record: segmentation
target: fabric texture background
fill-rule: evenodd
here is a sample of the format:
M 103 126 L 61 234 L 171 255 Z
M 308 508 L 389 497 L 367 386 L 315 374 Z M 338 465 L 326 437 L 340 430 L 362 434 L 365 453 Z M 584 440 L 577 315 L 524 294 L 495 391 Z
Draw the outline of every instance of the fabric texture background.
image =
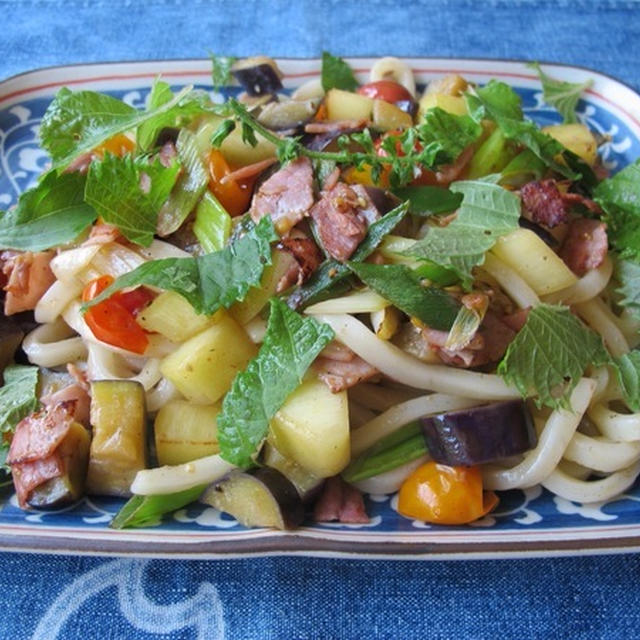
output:
M 188 639 L 441 638 L 636 638 L 640 624 L 640 558 L 636 555 L 462 562 L 375 561 L 292 557 L 209 561 L 146 560 L 51 556 L 7 553 L 0 555 L 0 639 Z M 403 3 L 379 0 L 326 0 L 319 2 L 287 0 L 0 0 L 4 24 L 0 45 L 0 77 L 44 66 L 79 62 L 204 57 L 209 51 L 231 55 L 316 56 L 324 49 L 340 55 L 396 55 L 515 58 L 583 65 L 613 75 L 640 90 L 640 1 L 460 0 L 415 0 Z

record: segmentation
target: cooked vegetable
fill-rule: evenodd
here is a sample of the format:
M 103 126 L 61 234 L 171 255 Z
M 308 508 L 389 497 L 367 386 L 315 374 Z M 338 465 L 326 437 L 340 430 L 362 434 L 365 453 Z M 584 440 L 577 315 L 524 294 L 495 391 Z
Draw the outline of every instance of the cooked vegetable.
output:
M 30 494 L 27 501 L 29 506 L 40 509 L 56 509 L 71 504 L 77 500 L 84 494 L 91 437 L 86 428 L 77 422 L 73 422 L 66 436 L 56 450 L 56 454 L 60 457 L 62 470 L 62 474 L 36 487 Z
M 347 395 L 345 391 L 333 394 L 326 385 L 315 377 L 302 383 L 288 398 L 270 422 L 270 437 L 281 453 L 318 477 L 328 477 L 341 472 L 349 462 L 350 455 L 349 422 Z
M 17 349 L 21 343 L 24 337 L 24 333 L 20 327 L 14 322 L 3 316 L 0 321 L 0 379 L 6 367 L 13 362 L 15 355 Z
M 549 126 L 544 128 L 543 132 L 560 142 L 565 148 L 570 150 L 583 160 L 590 166 L 593 167 L 597 158 L 597 143 L 593 134 L 584 124 L 565 124 Z
M 258 96 L 268 94 L 274 94 L 282 89 L 281 76 L 276 64 L 272 59 L 265 56 L 260 56 L 243 59 L 234 62 L 230 69 L 231 73 L 242 86 L 250 96 Z
M 520 399 L 508 401 L 457 411 L 438 414 L 421 419 L 420 422 L 429 453 L 435 461 L 452 466 L 471 466 L 492 462 L 522 453 L 536 446 L 537 439 L 531 415 L 526 403 Z
M 233 516 L 239 523 L 247 527 L 271 527 L 279 529 L 293 529 L 302 523 L 304 512 L 301 500 L 295 487 L 284 475 L 275 469 L 265 467 L 248 472 L 234 470 L 226 477 L 210 486 L 202 495 L 201 500 L 214 507 Z
M 243 370 L 258 351 L 246 333 L 228 313 L 221 310 L 212 319 L 212 325 L 180 345 L 177 349 L 163 359 L 161 366 L 162 374 L 173 383 L 188 400 L 201 404 L 215 403 L 228 391 L 237 373 Z
M 146 467 L 146 416 L 144 388 L 138 382 L 125 380 L 103 380 L 91 382 L 91 395 L 90 420 L 93 430 L 93 438 L 91 442 L 87 480 L 87 491 L 94 494 L 124 496 L 130 495 L 130 486 L 137 472 Z
M 212 405 L 198 405 L 182 400 L 174 400 L 164 405 L 157 414 L 154 423 L 154 434 L 157 460 L 160 465 L 177 465 L 218 453 L 219 447 L 217 440 L 217 416 L 221 408 L 220 404 Z
M 494 492 L 483 492 L 481 471 L 478 467 L 450 467 L 430 461 L 415 470 L 401 486 L 398 497 L 398 512 L 407 517 L 428 522 L 447 525 L 457 525 L 472 522 L 482 517 L 494 509 L 499 502 Z
M 325 105 L 327 113 L 327 119 L 331 121 L 341 121 L 345 120 L 360 121 L 366 121 L 371 120 L 374 103 L 374 100 L 366 96 L 360 95 L 339 89 L 333 88 L 327 92 L 325 99 Z
M 262 449 L 261 458 L 261 462 L 268 467 L 275 469 L 284 475 L 295 487 L 304 503 L 316 495 L 322 486 L 324 479 L 317 476 L 302 467 L 291 459 L 285 456 L 271 443 L 267 440 Z
M 229 238 L 231 230 L 231 218 L 229 214 L 218 200 L 211 193 L 205 192 L 196 210 L 196 214 L 193 226 L 193 232 L 200 243 L 205 253 L 209 253 L 223 249 Z

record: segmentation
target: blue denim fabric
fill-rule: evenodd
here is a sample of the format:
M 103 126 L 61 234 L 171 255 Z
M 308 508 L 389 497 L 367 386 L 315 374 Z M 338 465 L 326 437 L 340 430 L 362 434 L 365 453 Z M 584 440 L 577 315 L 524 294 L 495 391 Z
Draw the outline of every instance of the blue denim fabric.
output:
M 0 554 L 0 639 L 188 639 L 441 638 L 637 638 L 640 627 L 640 558 L 634 556 L 459 562 L 358 561 L 283 557 L 203 562 L 114 560 L 103 558 Z M 379 0 L 324 0 L 312 2 L 253 0 L 0 0 L 4 24 L 0 45 L 0 77 L 43 66 L 93 61 L 203 57 L 210 51 L 232 55 L 317 56 L 324 48 L 340 55 L 412 55 L 533 59 L 590 66 L 640 88 L 640 1 L 459 0 L 415 0 L 403 3 Z

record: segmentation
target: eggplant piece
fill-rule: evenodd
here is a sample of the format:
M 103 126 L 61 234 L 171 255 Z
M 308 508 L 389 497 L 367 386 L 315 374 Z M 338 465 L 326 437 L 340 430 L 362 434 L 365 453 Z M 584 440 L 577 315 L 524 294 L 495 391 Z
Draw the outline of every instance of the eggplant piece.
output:
M 520 454 L 536 446 L 537 438 L 532 417 L 526 403 L 521 400 L 509 400 L 503 402 L 425 417 L 420 420 L 423 433 L 430 455 L 437 462 L 452 466 L 472 466 L 499 460 Z
M 275 62 L 270 58 L 263 56 L 257 56 L 240 60 L 234 63 L 231 68 L 231 72 L 234 77 L 243 87 L 250 96 L 258 96 L 266 94 L 275 94 L 283 88 L 281 80 L 281 74 Z
M 241 524 L 247 527 L 271 527 L 279 529 L 294 529 L 303 522 L 304 512 L 302 501 L 294 485 L 281 473 L 275 469 L 264 467 L 246 472 L 235 470 L 219 481 L 213 484 L 205 491 L 200 500 L 219 510 L 230 514 Z
M 84 494 L 90 443 L 90 437 L 86 428 L 77 422 L 73 422 L 67 434 L 56 450 L 55 454 L 60 457 L 64 471 L 62 475 L 51 479 L 33 489 L 27 501 L 28 506 L 39 509 L 57 509 L 71 504 L 77 500 Z
M 295 487 L 303 502 L 306 502 L 316 497 L 325 479 L 313 474 L 289 458 L 285 456 L 272 444 L 267 441 L 263 446 L 261 454 L 263 463 L 268 467 L 275 469 L 284 475 Z
M 130 487 L 137 472 L 145 468 L 147 463 L 146 447 L 147 433 L 147 424 L 144 389 L 139 382 L 128 380 L 100 380 L 91 383 L 90 421 L 93 428 L 93 439 L 91 443 L 87 484 L 88 493 L 100 495 L 131 496 Z
M 296 101 L 292 100 L 286 100 L 282 102 L 274 101 L 267 104 L 262 108 L 257 118 L 258 122 L 269 129 L 276 131 L 291 130 L 295 130 L 310 121 L 316 113 L 319 103 L 317 100 Z

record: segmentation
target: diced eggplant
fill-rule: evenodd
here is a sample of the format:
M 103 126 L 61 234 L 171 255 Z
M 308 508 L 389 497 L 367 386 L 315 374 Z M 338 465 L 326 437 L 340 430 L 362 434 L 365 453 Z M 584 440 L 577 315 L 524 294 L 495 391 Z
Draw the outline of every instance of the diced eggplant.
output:
M 30 494 L 27 502 L 31 507 L 41 509 L 57 509 L 73 503 L 84 494 L 90 439 L 88 431 L 79 422 L 73 422 L 66 436 L 56 450 L 56 455 L 60 456 L 63 469 L 63 475 L 51 479 L 35 488 Z
M 301 143 L 308 149 L 314 151 L 338 151 L 339 147 L 337 143 L 338 138 L 344 135 L 349 135 L 361 131 L 361 128 L 346 128 L 344 129 L 338 129 L 321 133 L 313 134 L 308 133 L 302 136 Z M 347 149 L 350 151 L 353 149 Z
M 294 130 L 310 121 L 316 113 L 319 104 L 317 100 L 296 101 L 292 100 L 287 100 L 282 102 L 271 102 L 263 107 L 257 119 L 261 124 L 268 128 L 276 131 L 289 130 Z
M 381 216 L 387 213 L 400 204 L 402 201 L 388 190 L 373 186 L 363 186 L 364 189 Z
M 232 74 L 250 96 L 257 96 L 267 94 L 274 94 L 282 89 L 281 74 L 275 62 L 270 58 L 263 56 L 257 56 L 240 60 L 234 63 L 231 68 Z
M 247 527 L 271 527 L 279 529 L 293 529 L 302 523 L 304 516 L 303 504 L 296 488 L 283 474 L 272 468 L 265 467 L 246 472 L 234 470 L 221 480 L 211 485 L 201 497 L 201 501 L 233 516 L 238 522 Z
M 304 503 L 316 496 L 322 486 L 324 479 L 313 474 L 282 454 L 278 449 L 269 442 L 265 442 L 261 451 L 262 461 L 266 466 L 275 469 L 281 473 L 293 484 Z
M 525 402 L 521 400 L 509 400 L 503 402 L 421 418 L 421 425 L 430 455 L 437 462 L 453 466 L 471 466 L 495 461 L 520 454 L 536 446 L 537 438 L 531 414 Z
M 93 428 L 93 438 L 90 449 L 87 489 L 89 494 L 124 496 L 131 495 L 130 486 L 137 472 L 147 466 L 146 439 L 147 424 L 144 387 L 136 381 L 124 380 L 103 380 L 91 382 L 91 396 L 90 421 Z

